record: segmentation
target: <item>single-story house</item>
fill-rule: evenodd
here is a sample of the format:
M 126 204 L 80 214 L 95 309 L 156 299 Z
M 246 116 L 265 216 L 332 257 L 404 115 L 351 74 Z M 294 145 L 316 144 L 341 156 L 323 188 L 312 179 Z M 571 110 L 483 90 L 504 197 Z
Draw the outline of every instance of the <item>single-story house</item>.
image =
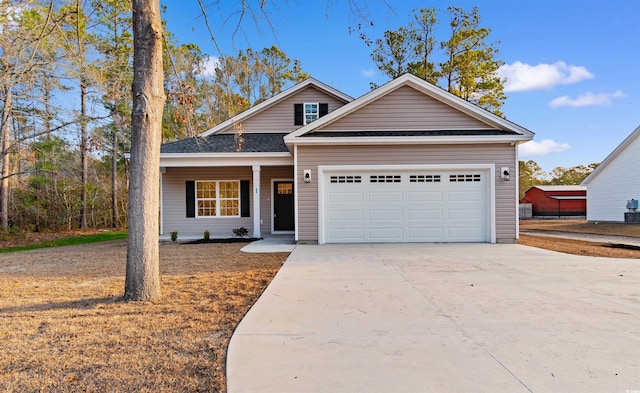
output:
M 640 200 L 640 125 L 606 157 L 601 163 L 581 184 L 587 187 L 587 221 L 623 222 L 627 211 L 627 201 L 632 199 Z
M 412 75 L 406 74 L 356 99 L 313 79 L 308 79 L 193 138 L 166 144 L 161 147 L 161 236 L 178 230 L 180 238 L 201 237 L 206 229 L 214 236 L 230 236 L 234 228 L 245 227 L 254 238 L 272 234 L 294 233 L 296 241 L 305 243 L 444 242 L 514 242 L 518 236 L 517 145 L 533 138 L 532 132 Z
M 579 185 L 538 185 L 530 188 L 525 192 L 525 197 L 519 202 L 524 203 L 532 203 L 532 216 L 586 216 L 586 200 L 587 188 Z

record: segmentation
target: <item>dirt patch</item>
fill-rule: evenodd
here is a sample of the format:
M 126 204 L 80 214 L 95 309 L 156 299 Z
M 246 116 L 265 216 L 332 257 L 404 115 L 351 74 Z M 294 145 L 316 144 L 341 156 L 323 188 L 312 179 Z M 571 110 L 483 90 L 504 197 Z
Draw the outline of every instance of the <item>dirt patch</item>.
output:
M 546 249 L 554 251 L 577 255 L 588 256 L 606 257 L 611 258 L 621 258 L 640 259 L 640 250 L 627 249 L 623 248 L 615 248 L 606 243 L 591 242 L 569 239 L 527 235 L 521 234 L 518 243 L 524 245 Z
M 0 354 L 0 391 L 7 392 L 55 391 L 60 392 L 101 391 L 172 392 L 225 391 L 224 363 L 228 340 L 240 320 L 257 299 L 287 257 L 289 253 L 251 254 L 239 252 L 246 243 L 189 245 L 162 243 L 160 247 L 163 299 L 150 303 L 122 302 L 126 254 L 126 241 L 118 241 L 85 245 L 27 251 L 0 255 L 0 336 L 3 345 Z
M 520 228 L 523 230 L 539 230 L 594 234 L 611 235 L 635 237 L 640 237 L 640 225 L 636 224 L 614 223 L 602 223 L 588 222 L 585 220 L 563 220 L 546 219 L 544 220 L 520 220 Z

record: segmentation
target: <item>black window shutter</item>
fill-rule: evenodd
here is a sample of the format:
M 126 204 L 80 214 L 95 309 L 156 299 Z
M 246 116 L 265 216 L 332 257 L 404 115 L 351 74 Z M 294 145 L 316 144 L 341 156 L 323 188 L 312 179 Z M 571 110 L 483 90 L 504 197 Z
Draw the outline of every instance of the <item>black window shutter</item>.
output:
M 195 181 L 186 181 L 186 217 L 190 218 L 191 217 L 195 217 Z
M 240 205 L 241 217 L 250 217 L 250 196 L 251 192 L 250 183 L 248 180 L 241 180 L 240 183 Z
M 303 104 L 294 104 L 294 125 L 303 125 Z
M 328 103 L 320 103 L 319 106 L 319 117 L 321 117 L 327 114 L 328 114 Z

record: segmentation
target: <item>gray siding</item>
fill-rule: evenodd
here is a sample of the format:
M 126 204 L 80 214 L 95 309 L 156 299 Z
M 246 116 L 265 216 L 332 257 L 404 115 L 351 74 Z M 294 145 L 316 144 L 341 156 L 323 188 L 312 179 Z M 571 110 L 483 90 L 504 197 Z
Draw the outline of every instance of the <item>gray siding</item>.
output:
M 302 126 L 294 126 L 294 103 L 329 103 L 329 113 L 344 105 L 342 101 L 317 89 L 313 86 L 309 86 L 296 94 L 272 106 L 261 112 L 254 115 L 242 122 L 243 131 L 247 133 L 292 132 Z M 236 130 L 232 126 L 222 131 L 222 133 L 232 133 Z
M 485 164 L 494 164 L 496 168 L 495 178 L 496 192 L 496 238 L 498 242 L 513 242 L 516 236 L 516 215 L 517 211 L 516 180 L 516 147 L 509 144 L 479 144 L 475 145 L 413 145 L 388 147 L 384 146 L 298 146 L 298 170 L 297 174 L 298 194 L 298 241 L 318 241 L 318 185 L 317 178 L 319 165 L 388 165 Z M 500 167 L 509 167 L 512 172 L 511 182 L 500 180 Z M 303 183 L 303 169 L 311 169 L 315 180 L 310 183 Z
M 185 238 L 190 237 L 202 238 L 204 230 L 209 230 L 212 237 L 230 237 L 233 229 L 243 226 L 249 230 L 250 235 L 253 231 L 253 207 L 254 201 L 253 192 L 250 198 L 251 217 L 229 218 L 220 217 L 204 218 L 186 218 L 186 181 L 191 180 L 249 180 L 253 191 L 253 175 L 252 168 L 248 166 L 242 167 L 171 167 L 162 175 L 163 221 L 163 234 L 168 234 L 172 231 L 179 231 L 179 237 Z M 293 166 L 279 166 L 273 167 L 263 166 L 261 170 L 261 234 L 267 234 L 271 233 L 271 178 L 288 179 L 293 177 Z
M 325 131 L 350 131 L 365 130 L 369 131 L 410 130 L 426 130 L 437 129 L 441 130 L 468 129 L 489 129 L 494 128 L 437 100 L 426 95 L 408 86 L 404 86 L 388 94 L 358 110 L 318 130 Z

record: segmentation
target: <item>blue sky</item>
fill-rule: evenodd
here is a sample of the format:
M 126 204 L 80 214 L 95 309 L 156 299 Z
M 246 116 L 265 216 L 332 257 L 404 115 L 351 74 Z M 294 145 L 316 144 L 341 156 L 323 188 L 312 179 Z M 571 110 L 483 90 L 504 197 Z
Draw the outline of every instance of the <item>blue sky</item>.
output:
M 500 41 L 498 59 L 506 62 L 500 74 L 508 78 L 505 88 L 508 97 L 502 111 L 508 119 L 536 133 L 534 141 L 520 146 L 520 160 L 534 159 L 547 172 L 558 166 L 569 167 L 601 161 L 640 124 L 640 25 L 637 20 L 640 10 L 640 0 L 547 0 L 525 1 L 492 0 L 484 1 L 433 1 L 353 0 L 362 6 L 362 13 L 375 24 L 361 30 L 372 40 L 382 37 L 384 31 L 406 25 L 412 17 L 412 9 L 432 6 L 443 11 L 451 4 L 468 10 L 478 5 L 482 25 L 492 30 L 490 41 Z M 246 15 L 240 31 L 234 32 L 237 25 L 240 0 L 203 0 L 212 30 L 224 54 L 234 54 L 251 46 L 255 51 L 275 44 L 291 58 L 300 60 L 304 69 L 317 79 L 354 97 L 368 92 L 370 82 L 381 84 L 388 80 L 370 59 L 371 49 L 355 33 L 349 34 L 349 27 L 356 27 L 360 20 L 342 0 L 309 1 L 297 0 L 281 1 L 267 0 L 265 10 L 272 29 L 262 15 L 257 14 L 257 27 L 250 15 Z M 164 15 L 168 28 L 180 42 L 193 42 L 209 55 L 218 56 L 201 14 L 197 0 L 160 0 L 167 9 Z M 446 40 L 448 25 L 446 13 L 441 12 L 436 38 Z

